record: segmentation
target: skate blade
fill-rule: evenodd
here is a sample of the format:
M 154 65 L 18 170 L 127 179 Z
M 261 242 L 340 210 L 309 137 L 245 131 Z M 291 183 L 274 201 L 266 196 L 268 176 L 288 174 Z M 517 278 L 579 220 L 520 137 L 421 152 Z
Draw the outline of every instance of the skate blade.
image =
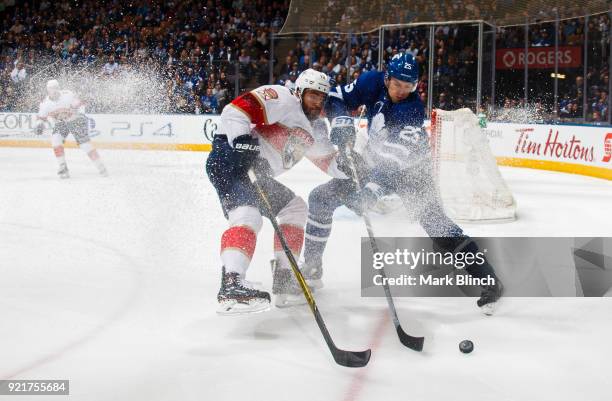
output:
M 71 176 L 67 173 L 65 174 L 59 174 L 59 178 L 62 179 L 69 179 L 70 177 Z
M 480 307 L 479 307 L 482 313 L 487 316 L 493 316 L 497 308 L 497 303 L 499 302 L 491 302 L 493 303 L 489 303 Z
M 218 314 L 224 316 L 253 314 L 268 311 L 270 310 L 270 303 L 266 300 L 254 300 L 247 303 L 242 303 L 235 300 L 227 300 L 219 303 L 219 307 L 216 312 Z
M 371 210 L 379 214 L 383 215 L 391 213 L 403 207 L 403 203 L 400 197 L 396 195 L 388 195 L 383 197 L 371 207 Z
M 297 295 L 280 294 L 275 296 L 275 300 L 274 303 L 277 308 L 286 308 L 303 305 L 307 303 L 307 302 L 303 294 Z

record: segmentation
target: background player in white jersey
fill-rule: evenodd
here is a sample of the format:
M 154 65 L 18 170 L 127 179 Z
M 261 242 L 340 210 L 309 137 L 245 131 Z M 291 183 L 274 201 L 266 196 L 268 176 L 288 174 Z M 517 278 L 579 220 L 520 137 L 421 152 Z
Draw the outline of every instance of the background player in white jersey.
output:
M 262 225 L 262 216 L 277 219 L 280 228 L 291 250 L 297 258 L 300 254 L 303 242 L 307 208 L 306 202 L 273 178 L 288 170 L 305 156 L 330 176 L 347 178 L 337 167 L 335 149 L 329 141 L 325 122 L 319 117 L 330 87 L 326 74 L 310 69 L 301 73 L 296 82 L 295 92 L 281 85 L 264 85 L 235 99 L 222 111 L 220 131 L 213 139 L 213 149 L 207 161 L 207 173 L 218 194 L 224 214 L 230 226 L 221 236 L 222 281 L 218 296 L 220 314 L 231 314 L 263 311 L 269 309 L 270 297 L 268 292 L 257 290 L 244 280 L 248 268 L 255 249 L 257 235 Z M 272 293 L 276 295 L 275 305 L 281 307 L 306 302 L 278 239 L 275 234 L 274 243 L 275 264 Z M 247 175 L 248 169 L 253 169 L 258 177 L 258 183 L 269 197 L 274 215 L 270 216 L 260 206 L 261 199 Z
M 72 134 L 80 148 L 87 154 L 98 170 L 101 175 L 106 176 L 107 171 L 104 165 L 101 161 L 97 150 L 91 145 L 88 130 L 88 122 L 84 112 L 84 105 L 75 93 L 69 90 L 61 90 L 57 80 L 49 80 L 46 86 L 47 96 L 39 106 L 38 119 L 41 120 L 36 128 L 36 134 L 43 134 L 44 121 L 50 121 L 54 123 L 51 141 L 54 153 L 59 165 L 58 175 L 62 178 L 69 178 L 69 172 L 65 158 L 64 145 L 64 141 L 69 134 Z

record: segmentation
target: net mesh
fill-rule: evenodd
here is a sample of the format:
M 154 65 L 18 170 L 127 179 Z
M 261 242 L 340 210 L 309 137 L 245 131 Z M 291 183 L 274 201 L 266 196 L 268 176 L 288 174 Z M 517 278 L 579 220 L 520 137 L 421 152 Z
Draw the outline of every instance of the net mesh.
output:
M 610 11 L 611 5 L 610 0 L 593 0 L 582 2 L 560 2 L 556 0 L 522 0 L 518 1 L 506 0 L 481 1 L 473 0 L 434 1 L 410 0 L 397 1 L 381 0 L 292 0 L 287 18 L 280 34 L 307 33 L 315 32 L 326 33 L 360 33 L 374 31 L 382 25 L 417 23 L 436 23 L 452 21 L 471 21 L 482 20 L 496 26 L 506 26 L 555 20 L 557 16 L 561 19 L 601 13 Z
M 479 124 L 477 116 L 470 110 L 465 108 L 454 111 L 445 111 L 437 109 L 432 113 L 431 139 L 435 173 L 445 211 L 453 220 L 468 222 L 485 222 L 510 221 L 515 219 L 516 205 L 511 192 L 500 173 L 486 137 Z

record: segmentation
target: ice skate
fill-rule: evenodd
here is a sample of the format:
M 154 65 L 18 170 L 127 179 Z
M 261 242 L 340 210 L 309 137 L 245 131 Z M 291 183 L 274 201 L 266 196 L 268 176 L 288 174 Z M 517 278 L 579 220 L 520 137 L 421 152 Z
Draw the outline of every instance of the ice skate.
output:
M 300 286 L 295 277 L 294 272 L 290 269 L 283 269 L 279 267 L 276 260 L 272 260 L 271 263 L 273 275 L 273 287 L 272 292 L 275 296 L 275 307 L 284 308 L 294 306 L 306 304 L 306 299 Z
M 478 299 L 477 304 L 478 306 L 485 315 L 489 316 L 493 315 L 496 309 L 499 300 L 503 294 L 504 288 L 500 280 L 496 277 L 494 285 L 486 286 L 482 287 L 481 297 Z
M 312 290 L 319 289 L 324 287 L 322 280 L 322 263 L 308 263 L 305 261 L 303 261 L 300 266 L 300 270 L 302 273 L 307 283 Z
M 388 214 L 400 209 L 404 206 L 402 200 L 398 195 L 394 194 L 388 194 L 390 195 L 385 195 L 380 198 L 371 206 L 371 210 L 377 213 L 382 214 Z
M 69 172 L 66 163 L 61 163 L 57 173 L 60 178 L 62 179 L 66 179 L 70 178 Z
M 99 174 L 103 177 L 108 177 L 108 175 L 109 175 L 107 170 L 105 166 L 101 166 L 103 167 L 99 168 Z
M 220 306 L 216 313 L 223 315 L 234 315 L 256 313 L 266 311 L 270 309 L 270 293 L 258 290 L 254 288 L 241 277 L 239 273 L 233 272 L 226 272 L 225 267 L 222 267 L 222 276 L 221 287 L 218 294 L 218 301 Z

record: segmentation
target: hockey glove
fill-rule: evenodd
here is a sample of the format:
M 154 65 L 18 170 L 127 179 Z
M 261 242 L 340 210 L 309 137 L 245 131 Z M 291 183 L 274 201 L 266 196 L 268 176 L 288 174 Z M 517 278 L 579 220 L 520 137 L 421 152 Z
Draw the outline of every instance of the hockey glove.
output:
M 332 143 L 340 148 L 345 148 L 348 143 L 351 148 L 354 146 L 356 138 L 356 132 L 353 120 L 353 118 L 349 116 L 338 116 L 333 119 L 331 125 L 330 140 Z
M 360 194 L 363 204 L 366 209 L 370 209 L 380 201 L 385 194 L 385 190 L 377 184 L 373 182 L 368 182 L 362 189 Z
M 367 175 L 367 168 L 365 160 L 361 156 L 360 154 L 349 148 L 341 148 L 337 155 L 336 159 L 338 167 L 347 177 L 355 179 L 349 158 L 349 153 L 355 165 L 357 171 L 357 175 L 360 180 L 364 180 Z
M 260 149 L 258 138 L 245 134 L 234 139 L 233 144 L 233 162 L 238 171 L 245 172 L 250 168 L 259 155 Z
M 42 135 L 44 130 L 44 126 L 41 122 L 41 124 L 39 124 L 35 127 L 34 132 L 37 135 Z

